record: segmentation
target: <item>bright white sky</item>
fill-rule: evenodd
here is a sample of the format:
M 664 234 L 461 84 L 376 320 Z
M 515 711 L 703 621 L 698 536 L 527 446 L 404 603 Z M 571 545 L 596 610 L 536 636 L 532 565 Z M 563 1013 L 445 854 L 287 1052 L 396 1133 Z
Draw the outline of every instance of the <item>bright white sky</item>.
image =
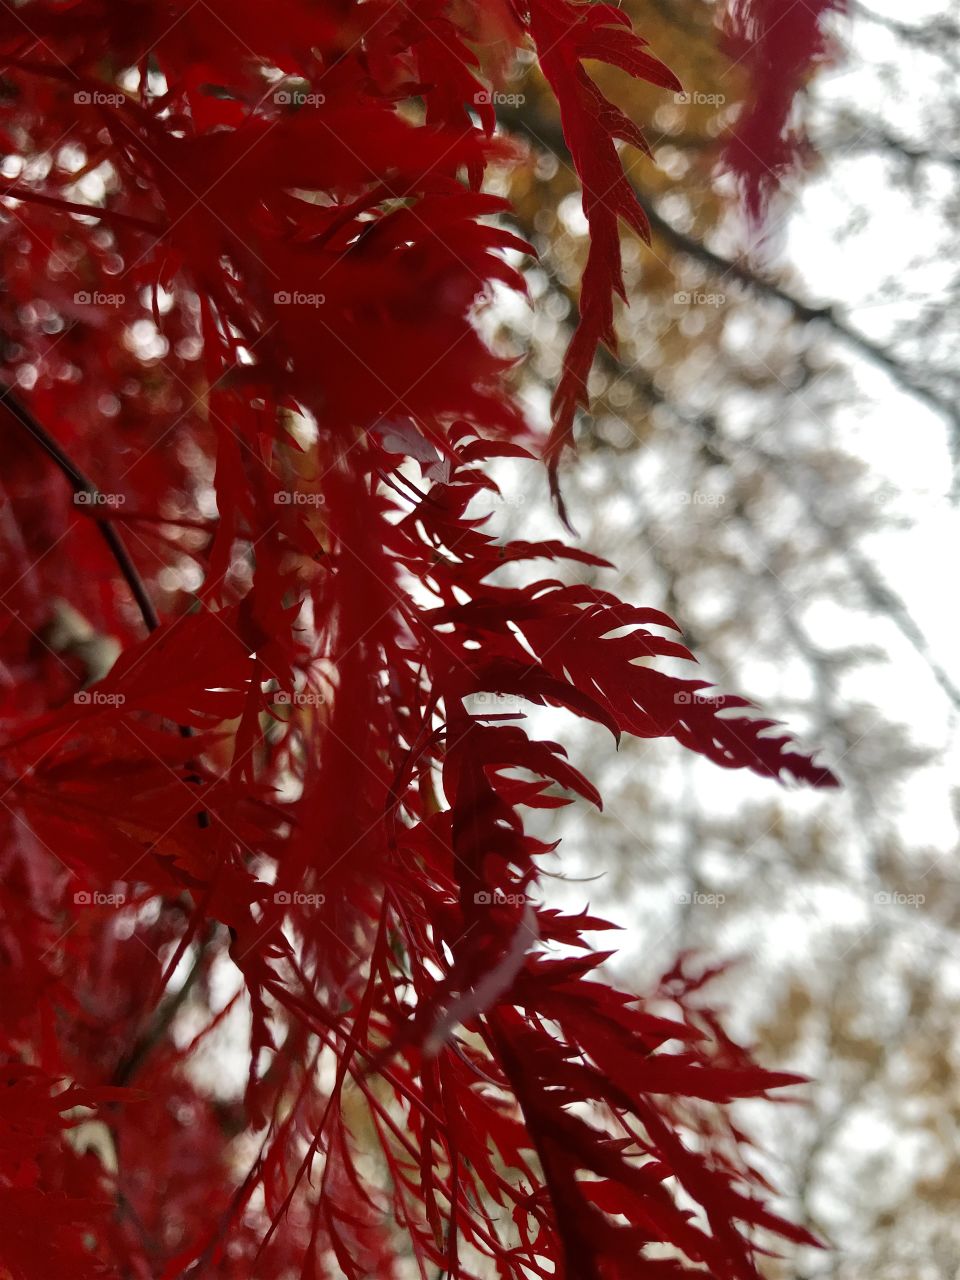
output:
M 889 161 L 873 155 L 837 157 L 804 189 L 797 213 L 790 221 L 785 250 L 809 299 L 839 302 L 853 326 L 880 342 L 900 332 L 926 301 L 941 298 L 952 268 L 931 247 L 952 246 L 954 263 L 958 246 L 938 211 L 936 195 L 946 193 L 947 173 L 929 168 L 930 197 L 922 205 L 891 183 Z M 864 547 L 926 635 L 936 658 L 956 683 L 960 681 L 960 610 L 954 566 L 960 542 L 960 513 L 948 497 L 952 478 L 945 423 L 939 416 L 898 391 L 885 375 L 863 361 L 853 364 L 863 400 L 837 413 L 831 424 L 851 451 L 862 455 L 879 481 L 889 484 L 893 511 L 908 518 L 909 526 L 876 536 Z M 829 108 L 848 103 L 861 112 L 872 102 L 905 137 L 924 137 L 924 124 L 938 95 L 938 86 L 919 54 L 913 59 L 889 31 L 870 21 L 841 27 L 855 57 L 819 81 L 816 96 Z M 890 643 L 893 668 L 873 667 L 863 670 L 864 693 L 891 717 L 911 725 L 919 738 L 946 745 L 957 729 L 941 695 L 921 661 L 894 634 L 883 634 L 879 643 Z M 954 745 L 940 770 L 924 770 L 904 797 L 903 830 L 912 844 L 927 840 L 941 848 L 951 848 L 955 835 L 947 788 L 956 785 L 958 756 Z M 921 23 L 927 15 L 942 13 L 944 6 L 924 0 L 910 6 L 882 1 L 869 7 L 900 22 Z M 882 65 L 899 65 L 914 96 L 900 97 L 891 111 Z M 852 212 L 866 206 L 870 215 L 855 233 L 837 237 L 835 229 L 849 225 Z M 817 618 L 819 625 L 851 627 L 851 618 L 839 601 L 835 618 Z

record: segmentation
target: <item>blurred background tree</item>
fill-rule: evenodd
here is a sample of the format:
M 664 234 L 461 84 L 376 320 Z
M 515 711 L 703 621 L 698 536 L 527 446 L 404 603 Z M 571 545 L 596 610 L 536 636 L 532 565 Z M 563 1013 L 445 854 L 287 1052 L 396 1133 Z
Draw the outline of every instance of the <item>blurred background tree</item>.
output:
M 581 816 L 577 838 L 564 840 L 565 875 L 594 881 L 557 887 L 558 898 L 591 902 L 631 925 L 630 977 L 655 971 L 666 947 L 695 947 L 709 959 L 741 955 L 724 980 L 733 1024 L 767 1062 L 810 1072 L 809 1106 L 750 1116 L 767 1152 L 770 1175 L 833 1251 L 802 1257 L 802 1276 L 841 1280 L 949 1278 L 959 1275 L 960 1093 L 957 1083 L 960 895 L 952 862 L 957 842 L 955 775 L 960 676 L 955 654 L 957 611 L 949 567 L 959 530 L 953 492 L 960 442 L 957 213 L 960 171 L 959 10 L 863 8 L 833 22 L 835 57 L 817 70 L 798 106 L 810 143 L 805 170 L 786 183 L 759 232 L 745 224 L 735 182 L 722 170 L 720 144 L 748 92 L 744 68 L 717 51 L 717 6 L 700 0 L 626 2 L 637 27 L 685 85 L 675 101 L 613 72 L 597 79 L 646 131 L 651 157 L 624 152 L 652 228 L 652 248 L 625 238 L 629 307 L 619 314 L 620 358 L 601 355 L 592 374 L 593 411 L 578 424 L 579 466 L 562 472 L 567 505 L 583 541 L 616 563 L 621 589 L 676 616 L 710 677 L 807 730 L 845 781 L 844 795 L 771 797 L 745 777 L 720 778 L 676 751 L 626 744 L 605 784 L 606 813 Z M 504 303 L 496 340 L 525 358 L 516 374 L 534 419 L 544 426 L 575 312 L 587 238 L 577 186 L 550 97 L 531 71 L 501 85 L 500 126 L 529 150 L 532 162 L 501 176 L 540 261 L 527 272 L 536 312 Z M 544 492 L 507 487 L 495 525 L 556 524 Z M 771 1259 L 771 1277 L 799 1273 Z M 591 753 L 595 740 L 585 728 L 578 749 Z

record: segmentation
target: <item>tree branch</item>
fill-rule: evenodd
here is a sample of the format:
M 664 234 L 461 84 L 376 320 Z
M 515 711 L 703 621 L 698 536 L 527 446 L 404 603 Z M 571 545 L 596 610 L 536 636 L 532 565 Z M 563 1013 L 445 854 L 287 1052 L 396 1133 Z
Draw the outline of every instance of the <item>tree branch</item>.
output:
M 744 264 L 717 253 L 700 240 L 679 229 L 662 216 L 644 193 L 632 182 L 634 193 L 649 222 L 652 232 L 676 251 L 698 262 L 720 281 L 733 280 L 762 300 L 775 301 L 788 308 L 796 320 L 802 323 L 820 322 L 848 347 L 886 373 L 894 383 L 945 419 L 951 430 L 951 447 L 955 460 L 960 461 L 960 405 L 921 383 L 906 366 L 885 347 L 853 327 L 839 315 L 833 305 L 814 306 L 795 297 L 780 285 L 761 277 Z M 539 145 L 572 168 L 572 161 L 559 124 L 547 121 L 525 109 L 503 108 L 498 115 L 500 123 L 529 141 Z

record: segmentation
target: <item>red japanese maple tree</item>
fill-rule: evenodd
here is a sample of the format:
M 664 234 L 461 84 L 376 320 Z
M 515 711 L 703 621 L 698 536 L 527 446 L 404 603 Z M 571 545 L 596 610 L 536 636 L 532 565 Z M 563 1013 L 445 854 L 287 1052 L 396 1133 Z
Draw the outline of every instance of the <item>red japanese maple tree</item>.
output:
M 1 1280 L 209 1277 L 521 1277 L 756 1276 L 757 1231 L 810 1240 L 765 1207 L 765 1189 L 723 1104 L 796 1081 L 759 1068 L 694 998 L 706 976 L 678 963 L 647 1000 L 607 985 L 587 938 L 606 922 L 547 908 L 536 891 L 545 843 L 530 832 L 530 812 L 599 796 L 562 750 L 477 693 L 560 707 L 620 734 L 672 738 L 723 766 L 829 786 L 834 780 L 740 699 L 658 670 L 657 659 L 690 659 L 667 617 L 578 580 L 575 568 L 603 563 L 569 542 L 498 541 L 471 512 L 495 458 L 530 467 L 539 449 L 474 321 L 494 281 L 522 291 L 505 203 L 481 191 L 486 166 L 509 161 L 485 79 L 519 46 L 532 46 L 559 103 L 592 234 L 577 332 L 564 363 L 546 455 L 555 476 L 598 342 L 614 344 L 612 296 L 621 292 L 618 221 L 646 234 L 616 144 L 644 145 L 639 129 L 602 94 L 583 63 L 601 60 L 667 89 L 679 87 L 617 7 L 560 0 L 195 0 L 28 0 L 0 10 L 0 339 L 2 343 L 2 757 L 0 1273 Z M 235 1015 L 246 1015 L 246 1087 L 232 1095 L 209 1077 L 238 1051 L 215 1047 Z

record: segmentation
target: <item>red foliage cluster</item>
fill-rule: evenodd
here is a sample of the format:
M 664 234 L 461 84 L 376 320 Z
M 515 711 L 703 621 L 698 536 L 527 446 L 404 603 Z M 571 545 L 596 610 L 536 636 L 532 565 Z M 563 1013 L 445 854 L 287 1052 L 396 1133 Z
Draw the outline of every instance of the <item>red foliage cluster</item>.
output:
M 734 60 L 746 70 L 749 82 L 749 97 L 725 147 L 725 164 L 740 180 L 748 214 L 759 224 L 770 199 L 785 176 L 795 169 L 808 144 L 792 117 L 794 102 L 815 67 L 828 55 L 829 45 L 824 26 L 826 18 L 846 10 L 846 0 L 800 0 L 799 4 L 784 0 L 729 0 L 724 18 L 728 47 Z
M 643 228 L 620 172 L 614 138 L 639 143 L 637 130 L 598 93 L 581 60 L 600 58 L 667 86 L 673 82 L 611 6 L 536 0 L 525 10 L 493 0 L 272 0 L 35 0 L 0 10 L 2 501 L 0 1014 L 0 1276 L 4 1280 L 413 1275 L 602 1278 L 681 1275 L 755 1277 L 755 1229 L 806 1239 L 763 1207 L 763 1186 L 720 1104 L 793 1081 L 758 1068 L 697 1005 L 698 978 L 679 966 L 645 1002 L 604 983 L 583 935 L 610 926 L 538 902 L 537 862 L 551 848 L 530 832 L 530 814 L 597 793 L 556 743 L 535 738 L 503 698 L 567 709 L 621 734 L 671 736 L 722 765 L 828 786 L 834 780 L 738 700 L 658 670 L 657 660 L 689 659 L 665 615 L 627 605 L 592 583 L 598 559 L 560 542 L 497 541 L 473 501 L 495 491 L 489 460 L 528 457 L 531 439 L 473 319 L 494 281 L 524 288 L 510 257 L 526 247 L 500 223 L 505 204 L 479 191 L 485 166 L 506 156 L 480 70 L 531 36 L 561 106 L 594 237 L 578 334 L 558 394 L 557 443 L 566 437 L 597 340 L 611 341 L 610 291 L 621 289 L 617 218 Z M 210 1078 L 236 1059 L 221 1039 L 241 1018 L 246 1088 Z M 537 576 L 536 560 L 583 567 L 591 582 Z

